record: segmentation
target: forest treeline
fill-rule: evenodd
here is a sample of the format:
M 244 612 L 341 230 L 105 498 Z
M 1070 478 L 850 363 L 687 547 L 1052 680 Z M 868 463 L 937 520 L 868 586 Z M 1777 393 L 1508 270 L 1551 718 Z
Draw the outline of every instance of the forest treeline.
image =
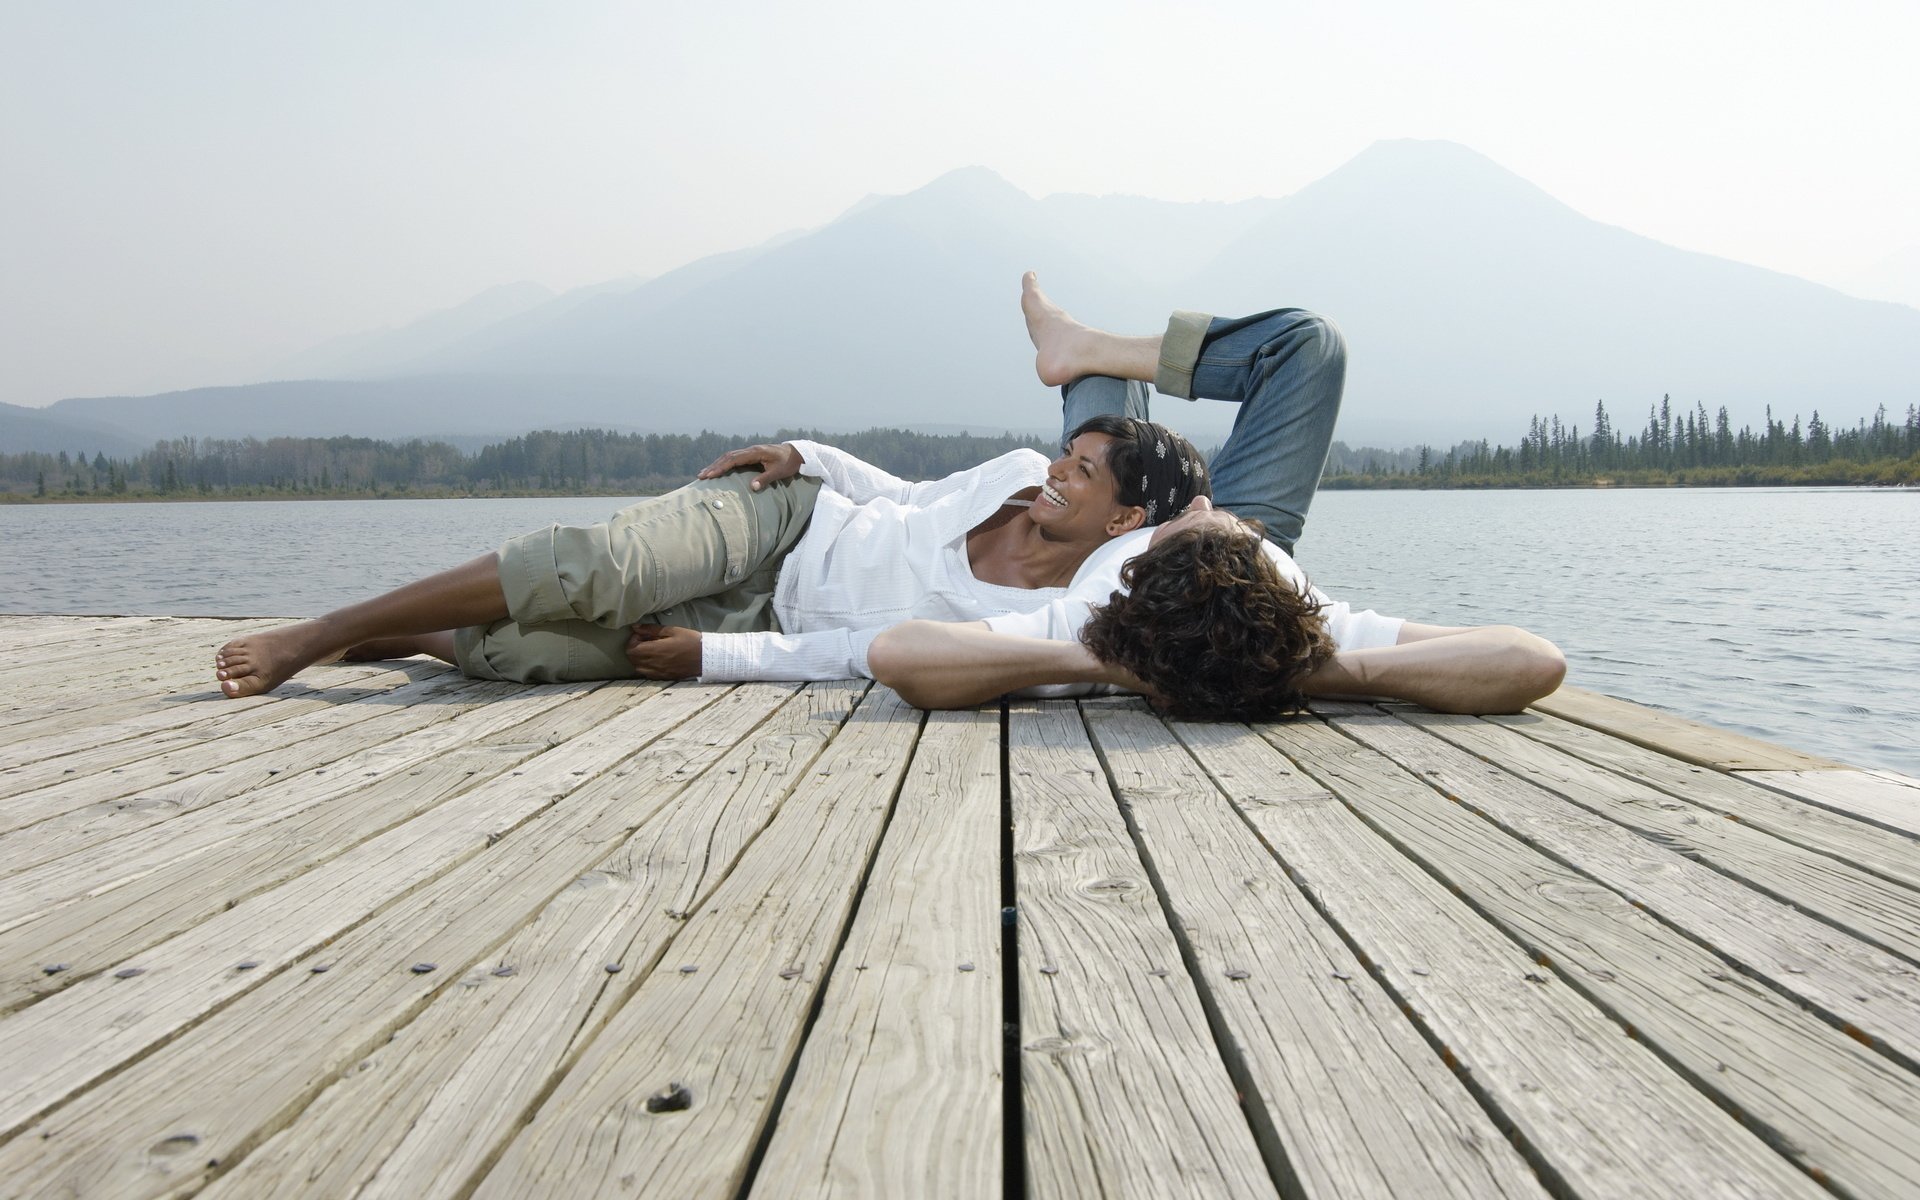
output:
M 1920 406 L 1909 405 L 1903 419 L 1890 419 L 1884 406 L 1852 426 L 1829 425 L 1815 409 L 1804 427 L 1797 413 L 1788 424 L 1768 410 L 1762 429 L 1733 429 L 1724 405 L 1711 418 L 1702 404 L 1686 411 L 1665 398 L 1650 410 L 1645 426 L 1627 432 L 1618 427 L 1602 402 L 1597 402 L 1590 432 L 1536 415 L 1516 447 L 1469 440 L 1444 451 L 1425 445 L 1403 450 L 1351 449 L 1336 443 L 1321 486 L 1355 488 L 1404 487 L 1717 486 L 1920 485 Z
M 1053 454 L 1048 440 L 1014 436 L 936 435 L 876 428 L 851 435 L 785 429 L 768 436 L 634 434 L 597 430 L 530 433 L 468 453 L 441 441 L 392 442 L 363 438 L 173 439 L 131 457 L 112 458 L 102 453 L 0 453 L 0 499 L 384 496 L 432 497 L 549 494 L 627 495 L 667 490 L 686 481 L 725 451 L 748 443 L 804 437 L 832 443 L 905 479 L 937 478 L 1023 446 Z M 1806 423 L 1767 416 L 1762 429 L 1732 429 L 1724 406 L 1711 418 L 1703 406 L 1678 410 L 1664 397 L 1642 428 L 1623 432 L 1600 403 L 1590 432 L 1537 416 L 1515 447 L 1471 440 L 1442 451 L 1430 446 L 1391 451 L 1334 444 L 1323 487 L 1707 486 L 1860 484 L 1920 484 L 1920 406 L 1909 406 L 1903 420 L 1889 419 L 1884 407 L 1852 426 L 1830 426 L 1816 411 Z
M 132 457 L 114 458 L 98 452 L 0 454 L 0 495 L 14 498 L 396 496 L 430 497 L 547 494 L 625 495 L 664 491 L 683 484 L 727 450 L 754 443 L 805 438 L 834 444 L 907 479 L 937 478 L 1024 446 L 1052 455 L 1057 449 L 1043 439 L 1013 436 L 932 435 L 888 428 L 832 435 L 810 430 L 781 430 L 770 436 L 634 434 L 591 429 L 536 432 L 485 447 L 470 455 L 445 442 L 414 440 L 395 442 L 362 438 L 172 439 Z

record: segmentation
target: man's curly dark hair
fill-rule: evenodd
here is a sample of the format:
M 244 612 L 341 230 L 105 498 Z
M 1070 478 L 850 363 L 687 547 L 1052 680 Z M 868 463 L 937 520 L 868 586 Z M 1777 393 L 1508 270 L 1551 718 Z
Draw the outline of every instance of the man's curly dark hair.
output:
M 1120 575 L 1129 592 L 1115 592 L 1108 604 L 1095 608 L 1081 638 L 1100 661 L 1127 669 L 1160 696 L 1169 715 L 1188 720 L 1265 720 L 1299 711 L 1305 706 L 1303 680 L 1333 655 L 1335 648 L 1319 604 L 1288 581 L 1262 552 L 1256 522 L 1248 522 L 1255 535 L 1216 528 L 1187 529 L 1170 535 L 1127 563 Z

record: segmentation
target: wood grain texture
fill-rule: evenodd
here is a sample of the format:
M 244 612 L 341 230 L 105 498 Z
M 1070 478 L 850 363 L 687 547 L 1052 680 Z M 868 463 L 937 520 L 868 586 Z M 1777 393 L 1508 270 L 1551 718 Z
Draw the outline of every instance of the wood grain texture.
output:
M 1604 731 L 1611 735 L 1684 761 L 1722 770 L 1841 770 L 1845 765 L 1655 709 L 1578 688 L 1565 686 L 1531 705 L 1533 709 Z
M 739 689 L 730 714 L 720 705 L 703 717 L 707 735 L 741 739 L 699 777 L 661 797 L 664 803 L 607 856 L 565 861 L 641 815 L 616 816 L 634 800 L 635 780 L 648 778 L 644 751 L 618 787 L 582 796 L 573 816 L 544 837 L 538 870 L 547 888 L 562 880 L 556 866 L 579 871 L 522 927 L 459 974 L 445 962 L 457 985 L 442 988 L 427 1007 L 335 1080 L 287 1125 L 200 1194 L 212 1198 L 300 1194 L 417 1197 L 457 1195 L 517 1130 L 539 1098 L 654 966 L 682 928 L 683 913 L 704 903 L 838 729 L 863 687 L 850 683 L 816 684 L 788 700 L 750 734 L 742 735 L 749 707 L 777 694 L 764 685 Z M 431 951 L 402 942 L 388 957 L 427 953 L 450 957 L 438 936 Z M 369 1009 L 359 1020 L 371 1026 L 383 1017 Z
M 552 774 L 578 783 L 420 888 L 365 901 L 373 915 L 305 953 L 221 1010 L 130 1066 L 108 1085 L 77 1096 L 0 1150 L 0 1195 L 151 1196 L 190 1190 L 303 1108 L 312 1096 L 382 1044 L 444 989 L 461 985 L 544 905 L 574 884 L 662 803 L 724 754 L 786 691 L 763 687 L 752 689 L 669 689 L 650 715 L 656 722 L 679 704 L 678 720 L 650 727 L 639 720 L 644 708 L 576 740 L 597 747 L 562 745 L 541 757 Z M 549 784 L 529 773 L 525 786 L 494 788 L 501 799 L 510 793 L 541 795 Z M 191 1134 L 191 1154 L 179 1154 L 175 1136 Z M 433 971 L 413 973 L 415 963 L 434 963 Z
M 780 1200 L 831 1196 L 912 1197 L 990 1200 L 1002 1194 L 1003 1162 L 1000 874 L 1000 715 L 997 709 L 930 713 L 852 925 L 753 1184 L 752 1195 Z
M 282 720 L 303 711 L 377 695 L 413 680 L 414 676 L 390 663 L 340 664 L 330 672 L 330 691 L 229 700 L 168 698 L 171 702 L 142 700 L 123 706 L 109 702 L 87 708 L 82 721 L 71 714 L 51 714 L 40 724 L 28 722 L 0 732 L 0 756 L 8 765 L 0 770 L 0 798 L 68 775 L 94 772 L 133 758 Z
M 917 737 L 921 716 L 886 689 L 871 692 L 725 881 L 690 916 L 662 965 L 647 976 L 578 1057 L 473 1192 L 478 1197 L 654 1193 L 676 1196 L 729 1195 L 738 1188 L 798 1047 L 826 965 L 846 928 L 857 889 L 870 864 Z M 677 1083 L 686 1091 L 686 1105 L 650 1112 L 647 1101 Z M 954 988 L 970 986 L 956 969 Z
M 475 690 L 455 682 L 436 679 L 400 688 L 378 699 L 303 712 L 285 721 L 249 729 L 226 738 L 166 751 L 96 774 L 80 775 L 12 797 L 4 805 L 11 819 L 23 827 L 0 835 L 0 871 L 15 872 L 169 820 L 271 781 L 283 773 L 321 770 L 354 752 L 452 718 L 474 706 L 507 695 L 505 689 Z
M 1577 1196 L 1818 1196 L 1825 1192 L 1673 1071 L 1613 1020 L 1493 926 L 1416 863 L 1364 829 L 1357 817 L 1342 806 L 1286 810 L 1284 823 L 1261 814 L 1260 828 L 1296 880 L 1354 944 L 1378 979 L 1394 993 L 1523 1140 L 1532 1158 L 1561 1190 Z M 1262 727 L 1262 734 L 1338 793 L 1346 788 L 1327 764 L 1343 755 L 1368 754 L 1309 721 Z
M 1486 718 L 1506 728 L 1696 806 L 1835 857 L 1904 887 L 1920 889 L 1920 840 L 1755 784 L 1745 772 L 1721 773 L 1705 767 L 1683 763 L 1583 726 L 1535 713 Z M 1846 772 L 1813 773 L 1815 781 L 1842 780 Z
M 1920 837 L 1920 788 L 1878 772 L 1846 771 L 1753 771 L 1741 771 L 1738 777 L 1809 803 L 1914 837 Z
M 298 750 L 274 750 L 229 771 L 208 772 L 150 790 L 140 804 L 121 808 L 108 805 L 16 833 L 24 858 L 40 857 L 39 863 L 0 880 L 0 931 L 10 929 L 40 914 L 185 859 L 248 829 L 273 823 L 301 810 L 353 792 L 368 779 L 423 763 L 470 738 L 486 736 L 592 687 L 578 684 L 540 692 L 505 684 L 474 684 L 462 697 L 438 706 L 445 711 L 380 730 L 394 735 L 357 750 L 334 744 L 335 762 L 302 770 Z M 218 802 L 242 796 L 245 803 L 229 808 Z
M 1245 1197 L 1277 1194 L 1212 1034 L 1200 997 L 1075 707 L 1068 704 L 1019 704 L 1010 709 L 1008 747 L 1016 881 L 1026 1169 L 1029 1193 L 1036 1197 L 1214 1195 Z
M 1898 886 L 1838 859 L 1740 823 L 1714 817 L 1633 780 L 1603 770 L 1499 726 L 1470 717 L 1408 711 L 1400 719 L 1587 810 L 1622 825 L 1671 850 L 1713 867 L 1750 887 L 1824 919 L 1844 931 L 1913 962 L 1920 962 L 1920 891 Z
M 1290 727 L 1271 735 L 1336 790 L 1353 811 L 1572 985 L 1659 1052 L 1694 1084 L 1739 1114 L 1774 1147 L 1848 1196 L 1902 1197 L 1920 1192 L 1920 1077 L 1865 1046 L 1609 890 L 1526 848 L 1461 805 L 1449 802 L 1386 758 L 1322 730 Z
M 683 718 L 717 698 L 716 689 L 669 688 L 656 699 L 540 757 L 528 771 L 471 790 L 412 821 L 142 953 L 124 966 L 143 972 L 123 979 L 118 971 L 94 977 L 0 1020 L 0 1060 L 9 1063 L 11 1088 L 0 1094 L 0 1132 L 9 1131 L 156 1045 L 357 925 L 382 906 L 479 854 L 651 741 L 670 735 Z M 255 1039 L 282 1036 L 271 1023 L 252 1032 Z M 237 971 L 241 960 L 258 966 Z
M 449 798 L 518 768 L 535 756 L 649 699 L 659 684 L 546 689 L 523 697 L 537 704 L 544 694 L 550 705 L 491 734 L 476 720 L 462 728 L 462 740 L 440 743 L 437 752 L 402 764 L 356 772 L 341 790 L 296 808 L 289 806 L 281 819 L 252 821 L 214 829 L 199 848 L 125 882 L 89 894 L 0 934 L 0 1012 L 65 988 L 405 822 Z M 495 725 L 512 710 L 474 714 Z M 68 969 L 49 977 L 43 966 L 58 961 Z
M 1912 1064 L 1920 1063 L 1920 969 L 1706 866 L 1554 796 L 1392 717 L 1333 717 L 1333 726 L 1353 739 L 1379 751 L 1512 834 L 1644 907 L 1711 947 L 1740 968 L 1795 996 Z
M 1223 1040 L 1244 1063 L 1249 1118 L 1300 1195 L 1322 1197 L 1543 1197 L 1533 1172 L 1440 1057 L 1297 888 L 1236 807 L 1267 811 L 1280 822 L 1296 811 L 1339 803 L 1244 726 L 1182 724 L 1175 735 L 1139 701 L 1086 704 L 1089 728 L 1184 943 Z

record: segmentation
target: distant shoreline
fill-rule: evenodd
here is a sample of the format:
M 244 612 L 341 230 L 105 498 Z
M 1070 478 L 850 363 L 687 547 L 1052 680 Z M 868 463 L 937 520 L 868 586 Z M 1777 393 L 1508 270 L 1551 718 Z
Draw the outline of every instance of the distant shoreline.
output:
M 36 496 L 0 493 L 0 506 L 139 504 L 186 504 L 232 502 L 306 502 L 363 501 L 623 498 L 662 495 L 663 491 L 644 489 L 557 489 L 473 492 L 428 490 L 311 494 L 280 492 L 233 492 L 221 494 L 69 495 Z M 1920 489 L 1920 482 L 1837 482 L 1669 483 L 1594 481 L 1549 483 L 1529 482 L 1498 482 L 1437 485 L 1431 482 L 1383 483 L 1350 483 L 1338 477 L 1322 482 L 1319 491 L 1376 491 L 1493 492 L 1603 490 L 1615 491 L 1668 490 L 1672 491 L 1802 489 L 1900 491 Z

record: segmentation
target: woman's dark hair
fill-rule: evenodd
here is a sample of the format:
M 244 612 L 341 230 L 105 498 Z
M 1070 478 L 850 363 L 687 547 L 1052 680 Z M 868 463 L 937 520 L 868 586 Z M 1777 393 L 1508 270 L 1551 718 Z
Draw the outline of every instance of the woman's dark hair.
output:
M 1304 680 L 1333 655 L 1335 647 L 1317 602 L 1285 578 L 1262 551 L 1262 538 L 1218 527 L 1176 531 L 1125 565 L 1120 575 L 1129 592 L 1115 592 L 1109 603 L 1095 608 L 1080 637 L 1100 661 L 1126 668 L 1162 698 L 1170 715 L 1187 720 L 1264 720 L 1295 712 L 1305 707 Z
M 1179 515 L 1196 495 L 1211 497 L 1211 486 L 1204 458 L 1187 439 L 1158 423 L 1127 417 L 1102 414 L 1083 422 L 1067 435 L 1067 445 L 1083 433 L 1100 433 L 1112 439 L 1105 462 L 1115 479 L 1117 500 L 1121 504 L 1146 509 L 1145 525 L 1153 526 Z

